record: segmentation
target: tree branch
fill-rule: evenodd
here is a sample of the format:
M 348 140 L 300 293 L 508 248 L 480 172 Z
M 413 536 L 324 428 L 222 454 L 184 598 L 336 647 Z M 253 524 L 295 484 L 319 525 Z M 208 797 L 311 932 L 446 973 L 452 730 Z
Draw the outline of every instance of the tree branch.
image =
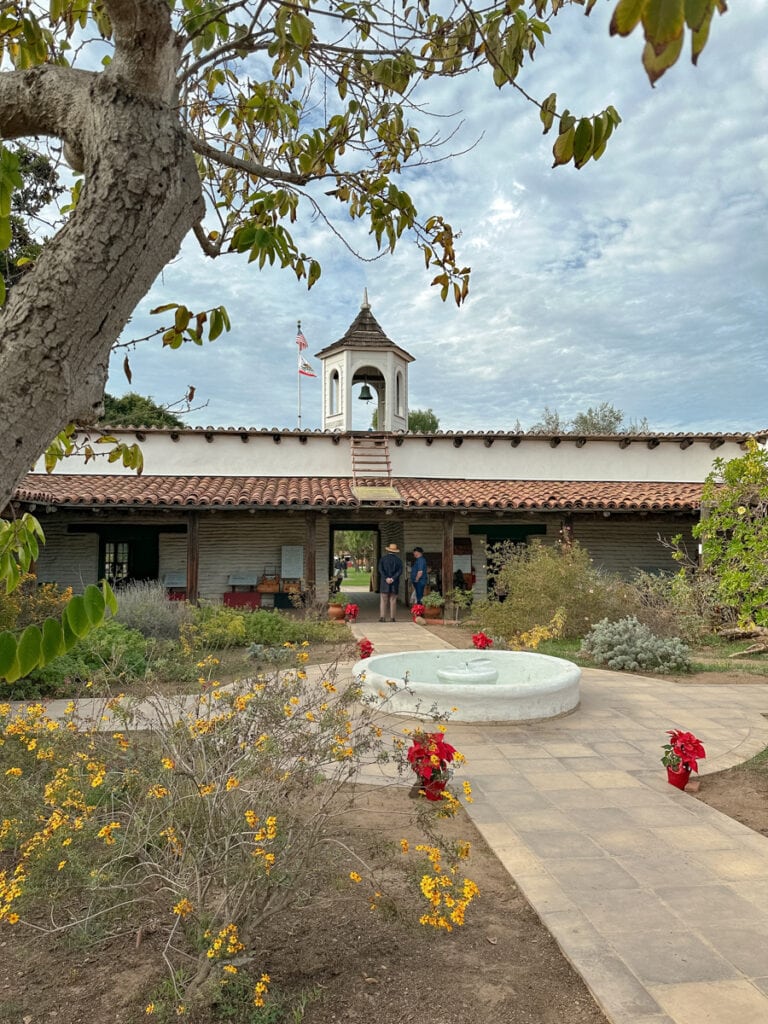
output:
M 212 258 L 215 258 L 220 255 L 220 245 L 216 245 L 210 240 L 201 223 L 197 222 L 193 227 L 193 231 L 198 242 L 204 254 Z
M 264 165 L 255 161 L 247 160 L 213 147 L 192 133 L 188 131 L 187 138 L 193 150 L 200 155 L 215 162 L 265 179 L 299 185 L 306 185 L 311 179 L 312 175 L 286 171 Z
M 42 66 L 27 70 L 5 71 L 0 74 L 0 135 L 7 140 L 32 135 L 43 135 L 55 137 L 76 146 L 83 122 L 87 92 L 96 75 L 92 72 L 57 66 Z
M 131 92 L 146 96 L 152 96 L 171 104 L 176 94 L 175 79 L 182 43 L 173 30 L 169 5 L 161 0 L 104 0 L 104 6 L 113 25 L 115 50 L 113 61 L 103 74 L 119 79 Z

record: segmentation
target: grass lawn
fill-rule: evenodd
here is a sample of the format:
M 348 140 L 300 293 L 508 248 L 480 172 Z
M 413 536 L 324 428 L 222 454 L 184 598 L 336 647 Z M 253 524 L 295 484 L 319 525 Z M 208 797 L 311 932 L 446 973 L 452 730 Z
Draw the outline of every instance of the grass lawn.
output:
M 351 587 L 358 587 L 363 586 L 368 587 L 370 580 L 370 571 L 353 570 L 349 569 L 347 577 L 342 582 L 342 590 Z

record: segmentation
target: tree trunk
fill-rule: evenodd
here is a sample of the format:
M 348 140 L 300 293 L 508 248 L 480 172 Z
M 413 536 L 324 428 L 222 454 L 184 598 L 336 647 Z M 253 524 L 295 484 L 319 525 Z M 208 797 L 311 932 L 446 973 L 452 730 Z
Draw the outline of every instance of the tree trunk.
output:
M 13 289 L 0 319 L 0 380 L 9 399 L 0 408 L 0 511 L 5 507 L 16 484 L 24 477 L 55 435 L 69 422 L 93 423 L 99 416 L 107 375 L 110 350 L 136 307 L 165 265 L 177 254 L 184 236 L 202 216 L 204 207 L 196 165 L 172 104 L 140 95 L 117 77 L 95 74 L 84 92 L 77 149 L 82 152 L 85 179 L 78 207 L 64 228 L 44 248 L 35 266 Z

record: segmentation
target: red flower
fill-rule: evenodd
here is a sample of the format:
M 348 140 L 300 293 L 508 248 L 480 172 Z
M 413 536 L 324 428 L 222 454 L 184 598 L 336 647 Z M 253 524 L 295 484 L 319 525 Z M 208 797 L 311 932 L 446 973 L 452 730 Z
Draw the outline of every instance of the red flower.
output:
M 447 765 L 453 760 L 457 750 L 445 741 L 443 733 L 439 732 L 428 734 L 417 732 L 412 743 L 407 752 L 407 758 L 413 770 L 421 780 L 428 782 L 436 775 L 440 775 L 447 770 Z
M 366 638 L 362 638 L 357 643 L 357 647 L 360 659 L 366 659 L 370 657 L 374 650 L 374 646 L 372 642 Z
M 357 604 L 349 603 L 345 606 L 344 612 L 345 618 L 350 619 L 356 621 L 359 613 L 359 607 Z
M 472 641 L 475 648 L 483 650 L 493 645 L 493 639 L 485 634 L 485 633 L 481 631 L 472 635 Z
M 418 603 L 412 606 L 411 611 L 412 616 L 415 620 L 418 617 L 423 617 L 425 613 L 425 605 Z
M 706 753 L 701 741 L 691 733 L 678 730 L 669 730 L 668 734 L 671 738 L 671 746 L 674 753 L 681 759 L 683 766 L 689 770 L 698 772 L 698 758 L 706 759 Z

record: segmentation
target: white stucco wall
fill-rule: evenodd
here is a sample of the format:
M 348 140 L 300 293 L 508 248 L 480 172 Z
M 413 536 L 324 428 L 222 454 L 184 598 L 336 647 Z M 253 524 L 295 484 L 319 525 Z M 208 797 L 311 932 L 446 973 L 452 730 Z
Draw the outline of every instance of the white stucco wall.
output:
M 579 448 L 574 439 L 564 439 L 554 449 L 547 438 L 528 437 L 514 447 L 508 438 L 493 438 L 489 447 L 482 436 L 436 435 L 429 445 L 422 436 L 392 435 L 389 445 L 393 476 L 418 478 L 543 480 L 703 482 L 717 456 L 727 460 L 742 455 L 740 443 L 730 440 L 713 450 L 707 437 L 681 449 L 680 440 L 661 440 L 657 447 L 649 449 L 645 441 L 638 440 L 621 449 L 618 440 L 589 440 Z M 271 432 L 181 431 L 176 434 L 140 432 L 146 475 L 352 477 L 351 437 L 345 434 L 312 432 L 305 434 Z M 57 465 L 56 473 L 123 474 L 132 472 L 97 458 L 86 464 L 79 458 L 70 458 Z M 136 432 L 127 432 L 118 436 L 131 443 L 136 442 Z M 35 472 L 44 472 L 41 462 Z

